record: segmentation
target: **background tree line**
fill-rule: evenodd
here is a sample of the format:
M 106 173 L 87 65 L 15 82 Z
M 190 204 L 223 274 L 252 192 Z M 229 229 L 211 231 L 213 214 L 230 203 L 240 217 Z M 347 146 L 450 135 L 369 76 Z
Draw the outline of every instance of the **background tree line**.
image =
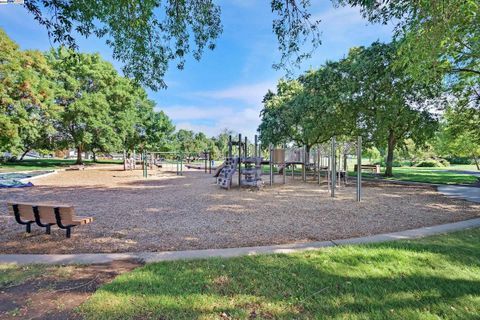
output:
M 76 148 L 77 152 L 77 162 L 82 163 L 82 152 L 92 152 L 95 158 L 98 153 L 106 154 L 126 150 L 127 152 L 148 150 L 155 151 L 178 151 L 186 153 L 200 153 L 208 149 L 215 157 L 219 157 L 226 152 L 225 138 L 228 140 L 228 134 L 224 133 L 215 138 L 209 138 L 205 134 L 184 130 L 175 131 L 173 123 L 163 111 L 156 111 L 155 103 L 149 99 L 144 89 L 133 81 L 118 74 L 115 68 L 98 54 L 78 53 L 62 47 L 44 53 L 33 50 L 22 51 L 0 28 L 0 153 L 8 152 L 17 156 L 21 160 L 30 151 L 34 150 L 46 153 L 60 149 Z
M 352 48 L 347 56 L 337 61 L 329 61 L 317 70 L 311 70 L 293 80 L 280 80 L 275 94 L 270 91 L 265 95 L 259 130 L 262 143 L 271 143 L 276 144 L 293 143 L 299 146 L 305 146 L 308 152 L 314 145 L 327 142 L 334 136 L 341 140 L 355 141 L 356 136 L 361 135 L 365 142 L 367 156 L 371 158 L 372 147 L 385 156 L 385 175 L 391 176 L 395 155 L 416 153 L 418 149 L 434 148 L 435 152 L 433 156 L 468 156 L 478 163 L 478 130 L 475 135 L 475 108 L 469 107 L 471 113 L 468 119 L 459 120 L 467 114 L 458 111 L 458 106 L 464 97 L 454 95 L 450 87 L 442 81 L 418 81 L 404 68 L 400 68 L 396 65 L 401 44 L 397 42 L 387 44 L 376 42 L 368 47 Z M 472 121 L 471 126 L 463 126 L 468 121 Z

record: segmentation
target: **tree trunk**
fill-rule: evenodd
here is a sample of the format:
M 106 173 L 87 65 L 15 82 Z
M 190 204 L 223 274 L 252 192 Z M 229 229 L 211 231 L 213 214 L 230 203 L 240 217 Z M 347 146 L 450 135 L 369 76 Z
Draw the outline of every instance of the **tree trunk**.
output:
M 480 164 L 478 159 L 476 155 L 473 155 L 473 158 L 476 165 L 478 171 L 479 170 L 480 172 Z
M 96 153 L 97 152 L 92 151 L 93 158 L 93 162 L 96 163 L 97 162 Z
M 20 161 L 22 161 L 25 156 L 30 150 L 31 149 L 26 149 L 28 150 L 25 150 L 23 154 L 21 156 L 19 160 Z
M 395 139 L 393 131 L 390 131 L 388 141 L 388 145 L 387 156 L 386 165 L 385 176 L 388 177 L 392 177 L 393 175 L 393 165 L 394 151 L 396 143 L 396 139 Z
M 81 146 L 77 146 L 77 157 L 76 164 L 81 164 L 83 163 L 82 158 L 82 151 Z
M 309 164 L 310 156 L 311 146 L 307 145 L 306 144 L 306 148 L 305 152 L 306 150 L 305 156 L 304 163 Z

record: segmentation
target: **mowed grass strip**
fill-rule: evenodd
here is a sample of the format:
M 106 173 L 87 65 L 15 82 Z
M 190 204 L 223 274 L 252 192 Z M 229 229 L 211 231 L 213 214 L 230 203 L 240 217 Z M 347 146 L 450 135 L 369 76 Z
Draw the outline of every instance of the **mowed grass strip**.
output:
M 27 171 L 40 170 L 53 169 L 57 169 L 71 165 L 75 164 L 76 160 L 68 159 L 24 159 L 26 160 L 8 162 L 0 164 L 0 172 L 8 172 Z M 120 160 L 100 160 L 96 163 L 101 164 L 120 164 L 123 162 Z M 84 160 L 85 165 L 90 165 L 95 163 L 90 160 Z
M 436 168 L 410 167 L 393 167 L 393 177 L 387 178 L 383 176 L 384 168 L 382 168 L 382 175 L 375 175 L 368 172 L 363 172 L 361 176 L 368 178 L 380 178 L 390 180 L 395 180 L 417 182 L 439 184 L 474 184 L 479 182 L 480 178 L 472 175 L 456 172 L 454 171 L 463 170 L 462 167 L 456 166 L 450 166 L 452 167 Z M 350 171 L 348 176 L 353 177 L 356 177 L 356 172 Z M 472 166 L 465 166 L 465 168 L 475 172 L 475 168 Z
M 397 168 L 393 168 L 394 177 L 389 179 L 395 180 L 419 182 L 439 184 L 471 184 L 479 182 L 479 178 L 473 175 L 464 174 L 455 172 L 454 169 L 449 167 L 445 168 L 430 168 L 408 167 L 401 167 Z
M 355 246 L 337 247 L 294 254 L 254 256 L 226 259 L 216 259 L 168 262 L 150 264 L 118 277 L 111 283 L 100 288 L 78 311 L 87 319 L 440 319 L 478 319 L 480 312 L 480 228 L 417 240 Z

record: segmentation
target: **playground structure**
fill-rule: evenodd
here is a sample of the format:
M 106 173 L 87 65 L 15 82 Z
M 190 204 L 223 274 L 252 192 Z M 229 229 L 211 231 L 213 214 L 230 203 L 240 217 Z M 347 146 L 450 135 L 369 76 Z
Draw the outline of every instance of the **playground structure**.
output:
M 258 141 L 258 137 L 255 134 L 254 143 L 249 143 L 248 138 L 238 134 L 238 140 L 234 140 L 229 135 L 228 152 L 224 162 L 215 169 L 214 176 L 216 180 L 216 184 L 225 189 L 230 189 L 235 175 L 237 173 L 239 187 L 251 187 L 260 188 L 264 183 L 262 178 L 264 165 L 268 165 L 269 170 L 269 185 L 272 186 L 275 182 L 275 172 L 283 178 L 281 183 L 286 184 L 286 177 L 290 169 L 291 180 L 295 179 L 297 166 L 301 166 L 301 177 L 305 183 L 311 176 L 318 184 L 322 184 L 322 177 L 326 181 L 331 197 L 335 197 L 336 188 L 348 185 L 348 164 L 349 156 L 356 154 L 357 162 L 355 167 L 357 175 L 356 182 L 356 200 L 361 201 L 361 176 L 363 167 L 361 161 L 361 137 L 358 137 L 356 143 L 350 142 L 342 142 L 338 143 L 334 135 L 328 143 L 319 144 L 307 149 L 307 147 L 299 148 L 283 146 L 279 148 L 269 145 L 267 151 L 268 159 L 262 159 L 262 148 Z M 143 171 L 143 177 L 148 178 L 148 170 L 159 169 L 167 170 L 170 165 L 170 170 L 180 176 L 183 175 L 184 168 L 202 170 L 206 173 L 212 173 L 212 163 L 210 153 L 206 150 L 200 153 L 168 152 L 142 152 L 139 158 L 134 155 L 124 159 L 124 170 L 135 170 L 139 162 Z M 198 161 L 204 162 L 204 166 L 191 162 Z M 233 152 L 236 147 L 236 156 Z
M 203 168 L 207 174 L 207 170 L 210 174 L 212 170 L 211 164 L 210 153 L 206 150 L 200 154 L 196 153 L 190 153 L 171 151 L 173 152 L 159 151 L 145 151 L 138 155 L 137 156 L 134 152 L 130 157 L 124 156 L 124 171 L 129 170 L 136 170 L 138 164 L 143 171 L 143 177 L 148 178 L 148 170 L 160 169 L 166 171 L 175 172 L 179 177 L 183 175 L 184 168 L 202 169 L 200 166 L 191 164 L 190 162 L 195 160 L 204 161 L 205 163 Z
M 331 197 L 335 197 L 335 190 L 342 185 L 346 186 L 348 182 L 348 160 L 350 155 L 356 155 L 357 162 L 355 166 L 357 175 L 356 180 L 356 200 L 361 201 L 361 178 L 362 166 L 361 162 L 362 144 L 362 138 L 358 137 L 356 143 L 350 142 L 338 143 L 335 136 L 331 138 L 330 143 L 318 144 L 309 150 L 305 147 L 301 148 L 286 147 L 276 148 L 270 144 L 268 148 L 269 159 L 263 159 L 261 155 L 261 146 L 258 142 L 258 138 L 255 134 L 253 155 L 249 154 L 249 148 L 247 136 L 243 141 L 240 133 L 237 141 L 233 141 L 231 136 L 229 137 L 228 154 L 223 164 L 217 168 L 214 174 L 217 185 L 227 189 L 231 188 L 234 175 L 238 172 L 238 186 L 259 187 L 263 185 L 262 170 L 263 165 L 269 165 L 269 186 L 273 185 L 275 181 L 275 171 L 282 176 L 282 183 L 285 184 L 288 171 L 290 169 L 291 179 L 295 178 L 297 165 L 302 167 L 301 176 L 304 183 L 312 175 L 318 184 L 322 184 L 322 176 L 326 179 Z M 238 150 L 238 155 L 234 157 L 232 151 L 235 146 Z
M 355 168 L 360 170 L 355 170 L 357 174 L 356 180 L 356 200 L 361 201 L 361 173 L 363 167 L 361 163 L 362 137 L 358 137 L 356 143 L 348 142 L 337 143 L 336 136 L 331 138 L 330 143 L 319 144 L 307 151 L 307 147 L 299 148 L 274 148 L 271 144 L 269 148 L 270 159 L 262 163 L 269 165 L 270 186 L 274 184 L 274 167 L 277 167 L 278 174 L 282 175 L 284 185 L 286 182 L 286 176 L 289 168 L 290 170 L 291 178 L 295 179 L 295 168 L 300 165 L 302 169 L 301 173 L 302 179 L 305 183 L 310 175 L 318 184 L 322 184 L 322 177 L 325 177 L 331 197 L 335 197 L 335 189 L 342 186 L 342 181 L 345 187 L 348 182 L 348 159 L 350 155 L 356 155 L 357 161 Z M 356 153 L 351 152 L 356 150 Z
M 259 156 L 260 152 L 257 136 L 255 134 L 254 145 L 254 150 L 253 155 L 249 154 L 248 138 L 246 136 L 242 142 L 242 135 L 238 134 L 238 141 L 233 141 L 231 136 L 229 136 L 228 150 L 228 154 L 224 162 L 215 173 L 216 181 L 217 185 L 227 189 L 230 189 L 232 185 L 232 180 L 234 175 L 238 170 L 238 186 L 260 187 L 263 183 L 261 176 L 262 176 L 262 157 Z M 238 150 L 238 156 L 233 156 L 232 150 L 235 145 Z

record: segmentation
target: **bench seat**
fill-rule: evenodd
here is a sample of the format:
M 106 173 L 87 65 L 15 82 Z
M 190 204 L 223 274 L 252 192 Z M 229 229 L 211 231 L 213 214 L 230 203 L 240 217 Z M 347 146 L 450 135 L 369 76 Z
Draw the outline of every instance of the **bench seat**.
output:
M 26 225 L 26 232 L 31 233 L 31 225 L 34 221 L 38 226 L 46 228 L 46 233 L 50 235 L 51 225 L 57 225 L 60 229 L 65 229 L 67 238 L 70 238 L 71 234 L 71 229 L 76 226 L 83 225 L 93 222 L 93 217 L 80 217 L 75 215 L 75 210 L 73 206 L 71 206 L 60 204 L 43 204 L 21 203 L 16 203 L 10 202 L 7 203 L 10 213 L 14 215 L 16 220 L 19 224 Z

